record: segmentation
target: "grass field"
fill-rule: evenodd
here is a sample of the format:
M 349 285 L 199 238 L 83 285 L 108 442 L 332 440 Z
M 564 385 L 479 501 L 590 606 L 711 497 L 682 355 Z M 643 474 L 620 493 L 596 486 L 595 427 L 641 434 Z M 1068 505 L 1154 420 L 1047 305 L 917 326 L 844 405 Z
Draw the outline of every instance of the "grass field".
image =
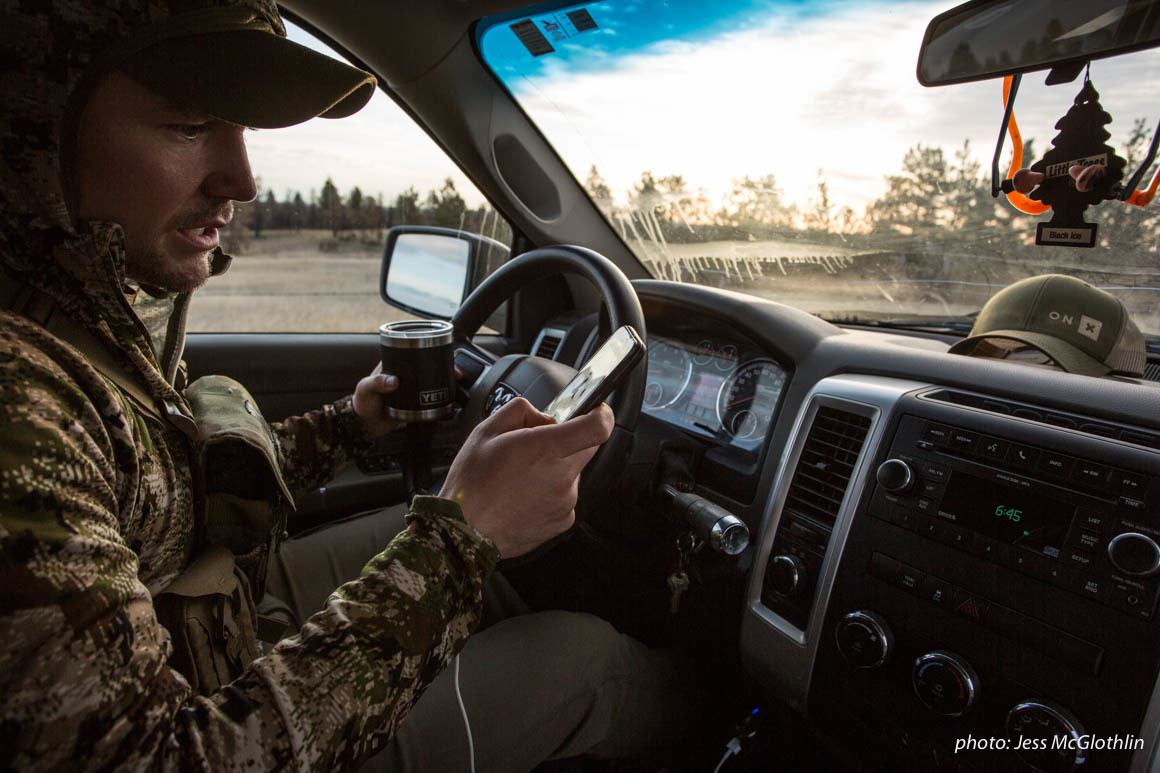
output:
M 385 303 L 378 295 L 382 249 L 380 244 L 357 241 L 335 241 L 328 230 L 306 231 L 293 232 L 268 232 L 260 238 L 249 237 L 243 245 L 225 245 L 235 258 L 227 274 L 212 279 L 193 296 L 188 324 L 191 332 L 372 332 L 385 322 L 409 316 Z
M 1030 272 L 1047 273 L 1052 267 L 1014 267 L 998 258 L 983 262 L 976 256 L 947 256 L 943 274 L 955 273 L 955 281 L 938 278 L 913 279 L 899 257 L 858 255 L 840 246 L 781 242 L 709 242 L 668 246 L 668 258 L 696 271 L 696 281 L 739 290 L 814 312 L 849 314 L 958 316 L 978 310 L 1000 288 Z M 225 247 L 235 258 L 226 275 L 213 279 L 194 296 L 190 312 L 190 332 L 374 332 L 381 324 L 408 316 L 381 300 L 378 290 L 382 248 L 378 240 L 351 238 L 335 240 L 329 230 L 305 230 L 297 232 L 268 232 Z M 1134 320 L 1148 334 L 1160 332 L 1160 292 L 1152 271 L 1140 276 L 1090 277 L 1094 284 L 1121 287 L 1113 292 L 1126 301 Z M 680 272 L 658 262 L 650 268 L 662 275 Z M 637 244 L 638 253 L 648 256 L 656 252 L 654 246 Z

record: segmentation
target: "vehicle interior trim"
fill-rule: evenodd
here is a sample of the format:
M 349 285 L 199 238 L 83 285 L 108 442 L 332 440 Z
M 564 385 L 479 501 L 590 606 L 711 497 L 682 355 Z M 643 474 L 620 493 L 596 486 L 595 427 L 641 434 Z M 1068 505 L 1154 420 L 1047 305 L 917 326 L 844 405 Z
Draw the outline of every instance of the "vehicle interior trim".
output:
M 804 713 L 820 635 L 846 537 L 869 476 L 866 469 L 876 454 L 894 408 L 904 395 L 929 386 L 922 383 L 875 376 L 845 374 L 822 379 L 811 389 L 795 422 L 788 453 L 783 455 L 763 519 L 757 557 L 751 574 L 747 598 L 747 610 L 741 633 L 743 654 L 760 653 L 760 661 L 746 664 L 763 676 L 774 681 L 789 703 Z M 831 407 L 868 417 L 871 423 L 833 526 L 818 580 L 807 631 L 802 630 L 768 608 L 761 601 L 762 585 L 781 514 L 797 465 L 815 416 L 821 407 Z

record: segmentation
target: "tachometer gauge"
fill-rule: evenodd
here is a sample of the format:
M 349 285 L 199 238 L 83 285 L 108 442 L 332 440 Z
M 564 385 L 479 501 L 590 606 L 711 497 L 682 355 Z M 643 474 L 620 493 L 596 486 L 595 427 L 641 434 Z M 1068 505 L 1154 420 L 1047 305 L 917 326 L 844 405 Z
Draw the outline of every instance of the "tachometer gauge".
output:
M 723 382 L 717 397 L 717 416 L 724 430 L 738 440 L 750 441 L 764 437 L 786 379 L 785 371 L 776 362 L 766 359 L 751 360 L 740 366 Z
M 645 405 L 651 408 L 663 408 L 673 405 L 681 396 L 687 388 L 692 377 L 693 367 L 691 355 L 683 349 L 664 342 L 653 340 L 648 348 L 647 377 L 644 398 Z

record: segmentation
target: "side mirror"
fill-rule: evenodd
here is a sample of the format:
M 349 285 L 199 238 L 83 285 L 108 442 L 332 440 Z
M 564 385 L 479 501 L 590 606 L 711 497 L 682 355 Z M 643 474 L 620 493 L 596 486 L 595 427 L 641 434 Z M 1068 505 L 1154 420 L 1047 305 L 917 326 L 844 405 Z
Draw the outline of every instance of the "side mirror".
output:
M 486 237 L 452 229 L 423 226 L 398 226 L 390 229 L 386 238 L 380 280 L 380 294 L 384 301 L 411 314 L 428 318 L 450 319 L 458 309 L 462 301 L 508 255 L 508 248 L 501 243 Z

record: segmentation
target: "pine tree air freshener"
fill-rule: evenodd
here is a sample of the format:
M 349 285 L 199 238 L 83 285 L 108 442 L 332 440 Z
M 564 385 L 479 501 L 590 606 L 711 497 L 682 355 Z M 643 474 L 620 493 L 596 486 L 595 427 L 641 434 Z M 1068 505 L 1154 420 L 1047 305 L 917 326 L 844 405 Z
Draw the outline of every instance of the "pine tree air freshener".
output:
M 1126 163 L 1106 142 L 1111 134 L 1104 128 L 1113 118 L 1099 104 L 1099 95 L 1089 79 L 1085 77 L 1084 84 L 1069 110 L 1055 125 L 1058 133 L 1052 141 L 1052 148 L 1029 169 L 1040 184 L 1027 198 L 1051 206 L 1053 214 L 1051 221 L 1037 225 L 1036 244 L 1052 246 L 1093 247 L 1096 242 L 1097 226 L 1084 221 L 1084 212 L 1088 207 L 1116 197 Z

